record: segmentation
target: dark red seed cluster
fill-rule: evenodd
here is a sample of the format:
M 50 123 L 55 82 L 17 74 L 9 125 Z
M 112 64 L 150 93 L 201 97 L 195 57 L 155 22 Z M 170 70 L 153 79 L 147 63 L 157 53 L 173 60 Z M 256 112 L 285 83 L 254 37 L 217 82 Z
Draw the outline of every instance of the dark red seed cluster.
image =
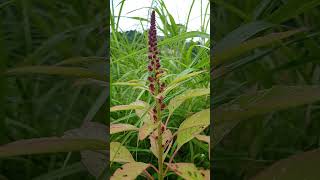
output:
M 155 11 L 152 11 L 151 18 L 151 23 L 149 32 L 148 36 L 149 42 L 148 41 L 149 47 L 149 52 L 148 56 L 149 62 L 148 67 L 149 75 L 148 80 L 150 84 L 149 83 L 149 88 L 150 92 L 154 95 L 157 93 L 158 94 L 164 91 L 165 87 L 165 83 L 160 82 L 160 78 L 159 78 L 163 72 L 160 68 L 161 68 L 160 59 L 158 56 L 159 55 L 159 51 L 157 47 L 157 35 L 156 28 Z M 161 96 L 158 100 L 161 106 L 161 110 L 165 109 L 165 105 L 163 102 L 163 97 Z M 153 113 L 156 114 L 158 110 L 154 109 L 153 108 Z

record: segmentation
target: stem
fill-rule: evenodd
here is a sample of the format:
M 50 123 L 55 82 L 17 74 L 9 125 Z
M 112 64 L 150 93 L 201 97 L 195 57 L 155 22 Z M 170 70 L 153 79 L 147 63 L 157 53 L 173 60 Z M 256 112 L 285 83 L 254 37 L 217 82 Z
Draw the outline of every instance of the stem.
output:
M 175 156 L 179 149 L 179 146 L 174 152 L 170 159 L 166 169 L 165 172 L 166 174 L 169 169 L 169 167 L 173 160 Z
M 160 122 L 158 126 L 158 167 L 159 173 L 158 178 L 159 180 L 163 180 L 163 159 L 162 161 L 163 154 L 162 139 L 162 135 L 161 124 L 162 126 L 161 119 L 161 104 L 157 101 L 159 100 L 155 99 L 156 100 L 157 116 L 157 121 L 159 121 Z

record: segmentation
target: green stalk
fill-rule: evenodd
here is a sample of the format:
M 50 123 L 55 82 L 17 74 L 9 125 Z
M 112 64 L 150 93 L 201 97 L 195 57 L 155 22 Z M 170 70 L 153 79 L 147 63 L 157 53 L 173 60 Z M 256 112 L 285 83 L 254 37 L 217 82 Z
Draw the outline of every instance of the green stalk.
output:
M 161 121 L 161 105 L 157 99 L 158 98 L 155 98 L 156 103 L 157 115 L 157 121 L 159 122 L 158 129 L 158 142 L 157 140 L 158 146 L 158 165 L 159 173 L 158 178 L 159 180 L 163 180 L 163 155 L 162 138 Z M 158 92 L 157 92 L 156 96 L 157 96 Z

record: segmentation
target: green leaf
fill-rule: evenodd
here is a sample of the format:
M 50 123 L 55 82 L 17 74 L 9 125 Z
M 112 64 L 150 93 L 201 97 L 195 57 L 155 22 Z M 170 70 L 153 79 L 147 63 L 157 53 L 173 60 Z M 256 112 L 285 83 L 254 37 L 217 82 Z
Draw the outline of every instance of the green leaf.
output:
M 172 164 L 167 164 L 170 169 L 171 170 L 175 172 L 178 175 L 185 179 L 196 180 L 204 180 L 204 175 L 201 174 L 201 173 L 196 167 L 193 163 L 176 163 Z
M 221 51 L 216 51 L 213 63 L 214 67 L 215 66 L 225 63 L 231 59 L 236 57 L 240 55 L 255 49 L 261 47 L 277 42 L 283 39 L 287 38 L 300 32 L 302 32 L 302 28 L 297 30 L 292 30 L 284 32 L 277 33 L 273 33 L 265 36 L 254 38 L 256 39 L 249 40 L 244 42 L 237 46 L 228 48 Z
M 17 141 L 1 146 L 0 147 L 0 157 L 4 157 L 22 155 L 40 154 L 47 153 L 66 152 L 86 150 L 103 150 L 107 148 L 107 142 L 105 141 L 95 139 L 83 138 L 64 138 L 50 137 L 48 138 L 38 138 L 25 140 L 21 140 Z
M 177 133 L 177 140 L 178 148 L 179 148 L 184 144 L 191 140 L 197 135 L 203 131 L 210 123 L 210 109 L 206 109 L 196 113 L 181 123 Z
M 106 75 L 102 75 L 102 74 L 91 71 L 85 68 L 73 67 L 68 67 L 50 66 L 46 66 L 42 65 L 44 66 L 30 66 L 17 68 L 11 69 L 6 72 L 9 75 L 28 74 L 32 73 L 33 74 L 38 74 L 55 75 L 66 76 L 70 77 L 83 78 L 89 78 L 104 81 L 108 81 L 108 79 Z
M 110 108 L 110 112 L 120 111 L 123 110 L 127 110 L 140 109 L 144 109 L 144 106 L 140 105 L 137 105 L 131 104 L 129 105 L 122 105 L 114 106 Z
M 110 161 L 113 162 L 118 162 L 122 163 L 131 162 L 135 162 L 131 154 L 127 148 L 121 145 L 121 143 L 117 142 L 111 142 L 110 145 Z
M 270 89 L 263 90 L 246 94 L 240 96 L 236 99 L 213 110 L 214 118 L 215 116 L 214 140 L 214 144 L 218 143 L 227 133 L 231 131 L 233 127 L 237 125 L 241 120 L 250 118 L 254 116 L 276 111 L 282 110 L 301 105 L 308 104 L 315 102 L 320 100 L 320 86 L 275 86 Z
M 320 5 L 320 0 L 310 0 L 306 1 L 294 0 L 287 0 L 285 4 L 278 9 L 269 16 L 268 16 L 266 20 L 267 20 L 274 23 L 280 23 L 288 20 L 302 13 L 306 12 L 319 5 Z
M 110 134 L 113 134 L 126 131 L 138 130 L 138 128 L 137 127 L 130 124 L 111 124 L 110 129 Z
M 320 163 L 320 150 L 318 149 L 302 153 L 292 156 L 287 159 L 281 160 L 275 163 L 270 167 L 269 167 L 261 172 L 254 178 L 251 179 L 254 180 L 300 180 L 304 179 L 313 180 L 318 180 L 320 175 L 319 171 Z
M 196 97 L 210 94 L 210 89 L 206 88 L 201 88 L 197 89 L 194 89 L 188 90 L 181 94 L 177 96 L 170 100 L 170 102 L 168 106 L 169 114 L 172 115 L 172 114 L 176 108 L 178 108 L 185 100 Z
M 137 178 L 143 171 L 147 169 L 150 165 L 145 163 L 139 162 L 133 162 L 125 164 L 120 168 L 119 167 L 111 177 L 110 180 L 132 180 Z

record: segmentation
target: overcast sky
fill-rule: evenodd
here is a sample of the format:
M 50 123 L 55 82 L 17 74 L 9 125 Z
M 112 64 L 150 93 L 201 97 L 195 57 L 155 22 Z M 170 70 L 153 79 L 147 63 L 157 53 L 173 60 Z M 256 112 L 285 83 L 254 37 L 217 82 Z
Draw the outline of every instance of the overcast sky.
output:
M 192 0 L 163 0 L 168 10 L 172 14 L 177 24 L 185 24 L 186 22 L 188 13 L 192 4 Z M 148 14 L 149 9 L 143 7 L 151 7 L 152 0 L 126 0 L 123 7 L 121 16 L 136 17 L 141 17 L 149 19 Z M 200 19 L 201 13 L 201 1 L 202 1 L 202 13 L 204 14 L 207 6 L 210 0 L 199 0 L 195 0 L 190 17 L 188 27 L 188 31 L 193 31 L 200 30 L 201 18 Z M 122 31 L 135 30 L 142 30 L 140 22 L 137 20 L 123 17 L 120 18 L 119 27 Z M 119 15 L 118 14 L 120 9 L 120 5 L 118 5 L 122 0 L 112 0 L 111 2 L 115 7 L 114 12 L 115 10 L 115 16 Z M 148 28 L 148 24 L 142 24 L 146 30 Z M 210 31 L 210 24 L 206 32 L 209 33 Z M 209 6 L 207 13 L 210 14 L 210 8 Z M 157 20 L 157 23 L 160 23 L 160 20 Z M 162 24 L 159 25 L 162 26 Z

